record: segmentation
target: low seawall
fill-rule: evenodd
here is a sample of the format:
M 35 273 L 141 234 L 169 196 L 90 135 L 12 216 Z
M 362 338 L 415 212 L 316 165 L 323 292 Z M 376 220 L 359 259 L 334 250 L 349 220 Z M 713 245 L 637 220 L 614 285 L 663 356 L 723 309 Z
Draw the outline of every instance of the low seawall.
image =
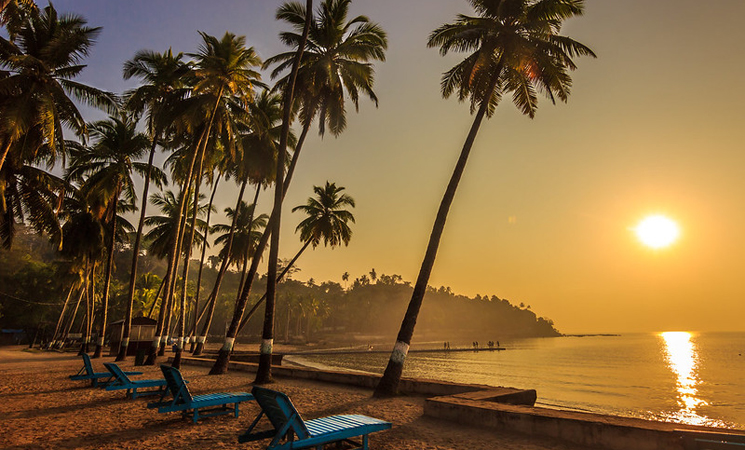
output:
M 423 410 L 425 416 L 467 425 L 554 438 L 595 449 L 612 450 L 684 450 L 681 430 L 689 432 L 719 432 L 724 431 L 719 429 L 612 416 L 535 407 L 536 391 L 510 388 L 455 383 L 407 378 L 402 378 L 399 389 L 402 393 L 427 396 Z M 319 381 L 374 389 L 379 379 L 379 375 L 338 371 L 328 371 L 309 368 L 272 366 L 273 376 Z M 258 364 L 230 361 L 229 370 L 235 371 L 256 372 Z M 215 363 L 212 359 L 187 357 L 182 359 L 182 364 L 210 367 Z M 743 431 L 733 431 L 738 435 L 745 435 Z

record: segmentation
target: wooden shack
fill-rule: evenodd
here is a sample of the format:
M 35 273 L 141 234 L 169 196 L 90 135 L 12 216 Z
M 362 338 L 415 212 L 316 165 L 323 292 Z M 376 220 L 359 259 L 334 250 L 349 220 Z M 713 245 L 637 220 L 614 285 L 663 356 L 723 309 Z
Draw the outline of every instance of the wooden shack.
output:
M 130 339 L 127 348 L 127 355 L 132 356 L 136 355 L 139 349 L 147 350 L 151 347 L 155 332 L 157 321 L 146 317 L 138 317 L 131 320 Z M 110 355 L 117 355 L 122 338 L 124 321 L 120 320 L 109 324 Z

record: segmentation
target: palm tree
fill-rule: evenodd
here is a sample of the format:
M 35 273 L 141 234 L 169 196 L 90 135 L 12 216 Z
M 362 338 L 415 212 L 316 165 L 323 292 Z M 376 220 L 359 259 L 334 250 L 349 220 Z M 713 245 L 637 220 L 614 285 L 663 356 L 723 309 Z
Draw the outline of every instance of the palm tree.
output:
M 89 127 L 93 144 L 90 149 L 78 148 L 73 153 L 73 158 L 68 174 L 68 180 L 84 180 L 81 189 L 82 195 L 86 197 L 88 204 L 94 208 L 94 214 L 103 222 L 109 225 L 108 234 L 108 255 L 104 282 L 103 311 L 99 337 L 93 358 L 101 356 L 106 327 L 107 313 L 117 225 L 117 212 L 120 206 L 120 199 L 129 204 L 133 204 L 136 199 L 133 172 L 144 176 L 151 170 L 150 165 L 133 161 L 143 155 L 151 144 L 147 136 L 137 131 L 135 122 L 129 118 L 110 117 L 108 120 L 96 122 Z M 158 170 L 153 178 L 158 186 L 162 186 L 165 181 L 165 175 Z
M 247 184 L 250 183 L 256 187 L 252 204 L 254 212 L 261 188 L 266 188 L 273 182 L 276 169 L 282 113 L 280 96 L 263 91 L 251 106 L 250 123 L 240 124 L 235 155 L 229 155 L 230 164 L 234 169 L 227 172 L 241 185 L 237 199 L 236 210 L 241 203 Z M 229 260 L 223 259 L 206 306 L 206 318 L 194 352 L 195 355 L 200 355 L 210 328 L 215 306 L 222 280 L 228 268 Z M 294 147 L 295 141 L 294 137 L 291 133 L 287 141 Z M 225 243 L 226 249 L 233 245 L 229 236 Z M 232 227 L 235 227 L 235 215 Z M 248 130 L 241 130 L 248 125 Z M 231 253 L 230 249 L 225 251 Z
M 0 78 L 0 170 L 4 165 L 13 145 L 30 132 L 41 137 L 36 146 L 23 148 L 24 153 L 13 155 L 18 160 L 33 160 L 42 148 L 53 155 L 65 150 L 63 135 L 63 125 L 83 136 L 86 132 L 86 124 L 69 95 L 96 107 L 103 108 L 114 113 L 117 101 L 114 95 L 91 87 L 73 80 L 81 73 L 85 66 L 80 63 L 87 55 L 100 29 L 88 27 L 82 17 L 70 14 L 60 16 L 51 4 L 40 11 L 35 8 L 22 8 L 22 14 L 16 16 L 19 20 L 12 28 L 11 39 L 0 38 L 0 67 L 5 70 Z M 16 146 L 14 152 L 19 152 L 21 148 Z
M 223 247 L 218 255 L 222 258 L 227 258 L 228 264 L 240 266 L 241 270 L 242 278 L 245 277 L 246 268 L 248 259 L 252 256 L 258 241 L 261 237 L 262 231 L 266 226 L 268 219 L 268 215 L 262 214 L 256 217 L 254 211 L 255 205 L 250 205 L 242 201 L 237 211 L 229 207 L 224 210 L 227 218 L 232 219 L 237 215 L 235 226 L 223 224 L 218 224 L 213 227 L 213 232 L 222 233 L 215 241 L 215 245 L 222 244 Z M 233 230 L 232 245 L 228 246 L 231 230 Z
M 372 89 L 374 82 L 374 69 L 370 61 L 385 61 L 386 35 L 380 26 L 361 15 L 347 22 L 347 16 L 350 0 L 328 0 L 322 3 L 315 18 L 312 12 L 312 1 L 308 0 L 305 7 L 298 3 L 285 3 L 277 12 L 277 19 L 287 21 L 295 31 L 280 34 L 282 41 L 295 48 L 295 51 L 283 53 L 267 60 L 265 66 L 278 64 L 272 74 L 274 78 L 292 67 L 291 72 L 277 82 L 275 89 L 294 94 L 285 97 L 285 101 L 297 101 L 302 129 L 281 192 L 282 197 L 287 192 L 305 139 L 315 116 L 319 116 L 319 134 L 324 135 L 327 123 L 333 135 L 338 136 L 346 126 L 345 99 L 347 95 L 358 110 L 360 91 L 368 95 L 377 107 L 377 98 Z M 245 308 L 254 278 L 258 270 L 258 263 L 269 240 L 272 227 L 267 227 L 267 232 L 260 242 L 250 268 L 233 319 L 237 323 Z M 222 373 L 227 370 L 228 353 L 221 353 L 213 368 L 213 373 Z M 262 373 L 267 370 L 270 358 L 264 357 L 266 364 L 262 366 Z M 273 213 L 269 224 L 280 220 Z M 270 320 L 268 316 L 265 321 L 268 329 Z M 274 269 L 270 257 L 270 272 Z
M 171 191 L 167 191 L 162 194 L 155 194 L 151 196 L 151 203 L 161 210 L 162 215 L 147 217 L 144 224 L 153 228 L 144 237 L 150 244 L 148 249 L 149 253 L 161 259 L 166 258 L 168 262 L 166 274 L 164 278 L 165 285 L 163 290 L 166 291 L 170 283 L 176 282 L 172 274 L 177 270 L 176 263 L 179 257 L 172 257 L 171 252 L 176 251 L 180 254 L 184 254 L 183 242 L 179 242 L 178 235 L 181 220 L 182 204 L 187 203 L 186 208 L 191 208 L 193 199 L 191 195 L 182 191 L 178 197 Z M 172 308 L 165 293 L 162 300 L 156 327 L 156 332 L 147 362 L 148 366 L 154 364 L 157 357 L 157 352 L 160 345 L 165 343 L 166 336 L 161 333 L 168 330 L 166 320 Z M 202 242 L 203 237 L 197 230 L 194 234 L 196 244 Z M 196 224 L 196 230 L 203 229 L 205 224 L 199 219 Z M 207 206 L 203 205 L 199 207 L 199 215 L 205 214 Z M 191 232 L 187 227 L 186 232 Z
M 170 49 L 163 54 L 147 51 L 139 51 L 132 60 L 126 62 L 124 66 L 124 79 L 135 77 L 143 81 L 142 85 L 126 94 L 126 109 L 134 114 L 147 110 L 148 131 L 152 139 L 148 163 L 148 169 L 144 179 L 139 221 L 134 243 L 126 310 L 124 320 L 122 338 L 116 361 L 125 360 L 130 335 L 138 261 L 146 213 L 147 201 L 154 156 L 162 134 L 168 120 L 171 105 L 186 95 L 188 91 L 185 87 L 185 79 L 190 70 L 189 65 L 181 61 L 183 55 L 180 53 L 175 56 Z
M 202 177 L 202 165 L 214 125 L 223 133 L 233 137 L 228 104 L 246 109 L 248 104 L 252 100 L 255 86 L 261 86 L 259 73 L 252 69 L 262 64 L 252 47 L 245 47 L 245 37 L 226 32 L 222 39 L 218 39 L 205 33 L 200 33 L 203 41 L 198 53 L 191 55 L 196 58 L 194 74 L 195 80 L 192 96 L 187 105 L 187 112 L 197 111 L 197 115 L 192 117 L 191 123 L 196 124 L 202 130 L 189 163 L 186 178 L 187 182 L 186 191 L 190 191 L 190 184 L 194 175 L 195 161 L 200 160 L 196 175 L 198 184 Z M 180 340 L 175 361 L 179 361 L 183 347 L 183 340 Z M 174 282 L 166 294 L 169 300 L 172 296 Z M 208 113 L 200 115 L 207 120 L 200 120 L 199 110 Z M 182 202 L 181 216 L 186 211 Z M 177 256 L 175 251 L 170 257 Z M 224 120 L 215 120 L 218 116 Z M 182 317 L 182 328 L 185 321 Z
M 513 101 L 523 114 L 533 117 L 537 106 L 537 92 L 542 92 L 553 102 L 557 98 L 564 102 L 568 98 L 571 79 L 568 72 L 577 68 L 571 58 L 582 55 L 595 56 L 589 48 L 559 33 L 564 20 L 582 14 L 585 0 L 468 0 L 478 16 L 458 15 L 454 23 L 444 25 L 433 31 L 428 40 L 428 47 L 439 47 L 441 54 L 445 55 L 452 50 L 470 52 L 466 59 L 444 74 L 441 85 L 443 96 L 447 97 L 456 92 L 460 101 L 469 99 L 472 112 L 477 111 L 474 120 L 439 208 L 426 252 L 411 299 L 385 372 L 375 391 L 375 396 L 388 396 L 396 393 L 406 357 L 448 213 L 470 152 L 483 118 L 491 116 L 502 97 L 512 92 Z
M 314 186 L 315 197 L 308 198 L 306 204 L 295 207 L 292 211 L 303 211 L 307 216 L 296 228 L 296 232 L 300 232 L 300 238 L 304 243 L 301 248 L 285 267 L 277 278 L 278 283 L 291 270 L 298 259 L 311 244 L 314 250 L 323 241 L 324 245 L 332 248 L 342 244 L 348 245 L 352 235 L 349 222 L 355 223 L 354 215 L 345 207 L 355 207 L 354 199 L 349 195 L 342 193 L 345 189 L 327 181 L 324 187 Z M 242 321 L 238 331 L 244 327 L 248 322 L 261 303 L 267 298 L 265 294 L 252 308 Z

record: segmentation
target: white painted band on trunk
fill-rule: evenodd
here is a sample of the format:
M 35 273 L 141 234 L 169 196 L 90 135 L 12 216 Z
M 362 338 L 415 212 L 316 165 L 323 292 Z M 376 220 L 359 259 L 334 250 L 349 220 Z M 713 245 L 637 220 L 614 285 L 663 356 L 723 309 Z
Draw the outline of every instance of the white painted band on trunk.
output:
M 127 347 L 129 343 L 129 338 L 123 338 L 120 345 L 123 347 Z
M 196 342 L 199 343 L 204 344 L 206 340 L 206 336 L 199 336 L 196 338 Z
M 177 341 L 177 345 L 178 349 L 183 349 L 184 345 L 184 339 L 181 337 L 179 337 Z
M 226 337 L 223 345 L 222 350 L 226 351 L 230 351 L 232 350 L 235 339 L 236 338 Z
M 272 354 L 273 348 L 273 339 L 265 339 L 261 341 L 260 349 L 260 353 L 263 354 Z
M 152 346 L 156 348 L 158 348 L 160 343 L 161 337 L 162 336 L 155 336 L 153 339 Z
M 390 359 L 394 362 L 403 365 L 409 349 L 409 345 L 401 341 L 397 341 L 393 349 Z
M 104 343 L 104 338 L 102 337 L 100 337 L 97 342 L 97 345 L 101 347 L 103 347 Z

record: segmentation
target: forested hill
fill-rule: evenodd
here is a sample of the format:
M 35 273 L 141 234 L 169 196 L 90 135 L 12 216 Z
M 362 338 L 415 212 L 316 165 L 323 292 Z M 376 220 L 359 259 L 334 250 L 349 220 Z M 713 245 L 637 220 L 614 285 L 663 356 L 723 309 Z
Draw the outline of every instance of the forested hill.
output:
M 394 339 L 413 291 L 411 284 L 397 275 L 378 275 L 373 271 L 342 283 L 287 280 L 278 286 L 275 336 L 279 341 L 336 340 L 345 336 Z M 22 328 L 34 333 L 39 329 L 53 331 L 64 301 L 76 276 L 44 239 L 25 230 L 19 234 L 12 250 L 0 250 L 0 327 L 5 328 Z M 428 289 L 418 321 L 415 340 L 459 340 L 484 342 L 512 337 L 542 337 L 559 335 L 551 320 L 540 317 L 521 303 L 516 305 L 495 295 L 471 298 L 451 292 L 450 288 Z M 157 315 L 159 304 L 153 302 L 166 264 L 147 255 L 140 259 L 140 276 L 136 291 L 135 316 Z M 116 253 L 109 321 L 123 319 L 130 251 L 121 247 Z M 220 336 L 233 310 L 240 274 L 232 271 L 224 279 L 210 335 Z M 248 342 L 258 339 L 264 314 L 261 306 L 239 336 L 239 341 Z M 215 268 L 208 265 L 204 269 L 201 298 L 206 297 L 216 277 Z M 198 264 L 194 260 L 190 266 L 189 286 L 190 306 L 195 292 Z M 265 281 L 261 278 L 255 284 L 249 307 L 262 295 Z M 96 290 L 103 286 L 102 280 L 97 280 Z

